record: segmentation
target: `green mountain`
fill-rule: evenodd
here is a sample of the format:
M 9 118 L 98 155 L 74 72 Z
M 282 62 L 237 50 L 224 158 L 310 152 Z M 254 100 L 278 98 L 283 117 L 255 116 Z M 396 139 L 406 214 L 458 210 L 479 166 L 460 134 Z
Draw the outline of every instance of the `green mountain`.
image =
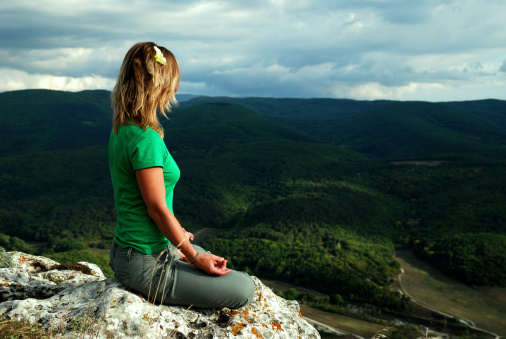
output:
M 446 104 L 465 110 L 478 116 L 495 125 L 500 127 L 504 130 L 506 130 L 506 101 L 502 100 L 487 99 L 489 100 L 464 101 L 462 102 L 449 102 Z
M 51 150 L 72 149 L 106 142 L 110 131 L 111 119 L 110 92 L 101 90 L 85 91 L 77 93 L 46 90 L 24 90 L 0 93 L 0 116 L 5 127 L 0 135 L 0 156 L 15 155 L 24 153 Z
M 220 97 L 207 97 L 203 96 L 192 99 L 181 105 L 184 107 L 205 103 L 228 103 L 243 106 L 263 115 L 273 118 L 286 118 L 286 121 L 297 121 L 298 118 L 302 121 L 312 121 L 333 119 L 363 113 L 380 107 L 389 103 L 389 101 L 380 100 L 376 101 L 359 101 L 347 99 L 306 99 L 284 98 L 242 98 Z
M 376 101 L 360 101 L 337 99 L 281 99 L 259 98 L 219 98 L 199 97 L 185 103 L 185 107 L 202 102 L 228 102 L 242 105 L 281 123 L 304 132 L 326 142 L 347 147 L 353 150 L 374 158 L 398 160 L 403 159 L 415 159 L 432 157 L 477 156 L 492 158 L 506 158 L 506 102 L 498 100 L 440 103 Z
M 332 295 L 338 293 L 347 300 L 370 301 L 390 309 L 404 309 L 406 301 L 388 288 L 390 277 L 399 270 L 392 258 L 394 249 L 410 249 L 455 277 L 472 284 L 506 285 L 506 273 L 503 269 L 506 253 L 499 249 L 506 248 L 506 185 L 504 151 L 505 134 L 501 126 L 501 112 L 493 113 L 494 107 L 502 107 L 502 102 L 478 103 L 468 106 L 464 103 L 374 102 L 323 99 L 195 98 L 181 104 L 164 124 L 166 144 L 183 172 L 175 193 L 175 213 L 185 227 L 194 231 L 204 228 L 225 230 L 203 244 L 214 252 L 227 257 L 232 266 L 262 276 L 268 276 L 314 287 L 314 277 L 318 277 L 318 289 Z M 35 90 L 0 93 L 0 117 L 7 122 L 0 157 L 0 246 L 21 249 L 24 245 L 20 239 L 40 242 L 41 253 L 65 252 L 68 258 L 82 255 L 88 247 L 107 247 L 111 239 L 115 221 L 114 203 L 107 165 L 107 146 L 112 116 L 108 91 L 88 91 L 74 93 Z M 417 163 L 401 161 L 406 159 L 421 161 Z
M 387 105 L 370 112 L 348 118 L 338 127 L 334 129 L 333 143 L 342 144 L 356 151 L 384 159 L 416 159 L 434 157 L 446 157 L 454 155 L 479 156 L 490 158 L 506 158 L 506 133 L 502 129 L 475 115 L 466 111 L 441 104 L 418 102 L 407 102 Z

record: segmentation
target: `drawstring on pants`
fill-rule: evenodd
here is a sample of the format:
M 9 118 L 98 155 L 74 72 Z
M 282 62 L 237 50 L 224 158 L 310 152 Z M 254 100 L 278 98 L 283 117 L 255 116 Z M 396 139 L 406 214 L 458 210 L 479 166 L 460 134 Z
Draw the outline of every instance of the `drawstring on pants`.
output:
M 163 249 L 156 259 L 157 264 L 153 266 L 150 282 L 149 292 L 148 297 L 148 303 L 149 301 L 151 289 L 151 286 L 156 269 L 161 269 L 160 276 L 153 300 L 153 304 L 155 303 L 158 292 L 162 279 L 164 272 L 165 272 L 165 279 L 163 286 L 160 302 L 160 305 L 166 297 L 169 291 L 166 291 L 167 283 L 169 276 L 168 272 L 164 271 L 166 271 L 167 266 L 170 269 L 176 255 L 175 251 L 173 255 L 170 255 L 170 245 Z M 166 265 L 169 260 L 169 256 L 171 260 L 169 265 Z

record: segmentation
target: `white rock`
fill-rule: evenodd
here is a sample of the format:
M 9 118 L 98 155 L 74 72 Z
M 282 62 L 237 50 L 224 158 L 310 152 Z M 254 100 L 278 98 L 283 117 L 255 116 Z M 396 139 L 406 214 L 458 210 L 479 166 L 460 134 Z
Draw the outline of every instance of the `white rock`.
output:
M 256 287 L 255 298 L 251 304 L 238 310 L 220 309 L 189 309 L 182 307 L 150 304 L 141 296 L 126 290 L 124 286 L 115 279 L 106 279 L 96 264 L 82 263 L 92 269 L 92 276 L 80 272 L 51 270 L 46 272 L 38 272 L 36 267 L 50 267 L 58 263 L 49 259 L 12 251 L 17 267 L 0 269 L 0 316 L 11 319 L 27 321 L 40 324 L 47 329 L 60 330 L 64 337 L 97 338 L 264 338 L 321 338 L 317 330 L 301 317 L 299 304 L 295 301 L 287 301 L 277 296 L 257 278 L 253 277 Z
M 78 271 L 68 270 L 64 271 L 56 270 L 42 271 L 49 269 L 53 266 L 58 265 L 58 263 L 45 257 L 35 256 L 19 252 L 10 252 L 14 263 L 16 264 L 16 268 L 0 268 L 0 302 L 8 300 L 34 298 L 40 299 L 49 297 L 65 289 L 70 284 L 74 285 L 90 281 L 96 281 L 106 279 L 98 266 L 91 264 L 85 263 L 92 271 L 93 276 Z

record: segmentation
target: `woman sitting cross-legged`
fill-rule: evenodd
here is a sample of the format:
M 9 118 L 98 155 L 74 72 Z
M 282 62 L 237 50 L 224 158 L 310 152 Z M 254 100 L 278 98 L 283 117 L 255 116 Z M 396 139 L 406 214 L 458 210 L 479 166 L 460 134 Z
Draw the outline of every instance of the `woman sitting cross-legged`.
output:
M 158 113 L 166 117 L 166 113 L 176 101 L 175 94 L 180 83 L 179 66 L 173 54 L 168 50 L 151 42 L 136 43 L 126 54 L 112 96 L 114 112 L 113 125 L 109 143 L 109 163 L 117 212 L 117 223 L 110 255 L 110 263 L 118 280 L 131 289 L 145 296 L 149 300 L 171 305 L 191 306 L 201 308 L 238 308 L 249 304 L 253 298 L 255 286 L 251 278 L 246 273 L 228 269 L 226 260 L 190 243 L 194 236 L 182 228 L 172 211 L 174 188 L 180 176 L 179 169 L 163 141 L 164 134 L 158 118 Z

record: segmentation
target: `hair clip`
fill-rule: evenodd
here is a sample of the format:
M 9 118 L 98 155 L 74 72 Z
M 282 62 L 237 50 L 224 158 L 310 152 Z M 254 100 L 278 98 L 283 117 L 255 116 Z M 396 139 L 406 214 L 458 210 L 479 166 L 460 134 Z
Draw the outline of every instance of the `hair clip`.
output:
M 156 53 L 154 57 L 155 60 L 159 63 L 163 65 L 166 65 L 166 59 L 163 55 L 163 54 L 160 49 L 156 46 L 154 46 Z

